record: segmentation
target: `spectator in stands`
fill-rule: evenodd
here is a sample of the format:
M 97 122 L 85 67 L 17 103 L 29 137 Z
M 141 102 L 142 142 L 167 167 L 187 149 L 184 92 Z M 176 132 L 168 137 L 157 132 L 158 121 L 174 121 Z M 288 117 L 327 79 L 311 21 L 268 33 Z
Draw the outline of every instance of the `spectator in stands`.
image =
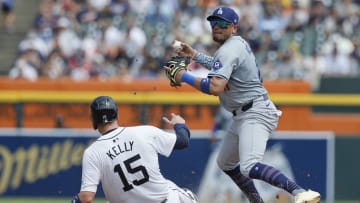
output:
M 85 60 L 85 53 L 82 49 L 78 49 L 75 54 L 70 57 L 69 60 L 70 74 L 70 78 L 75 81 L 85 81 L 90 79 L 91 77 L 92 66 L 91 66 L 90 62 Z
M 129 0 L 112 0 L 109 7 L 110 11 L 113 15 L 115 18 L 128 15 L 130 12 L 130 7 Z
M 320 51 L 323 44 L 325 40 L 325 21 L 327 13 L 327 9 L 324 4 L 322 0 L 314 0 L 309 6 L 310 9 L 309 14 L 309 19 L 307 25 L 305 25 L 304 30 L 302 33 L 303 35 L 303 41 L 301 44 L 301 53 L 306 57 L 310 57 L 316 52 Z
M 278 79 L 300 79 L 304 78 L 304 73 L 305 73 L 302 67 L 302 58 L 296 57 L 296 53 L 294 53 L 294 50 L 290 49 L 283 50 L 282 52 L 279 52 L 279 59 L 274 67 L 275 69 L 278 74 Z
M 335 8 L 339 14 L 341 18 L 347 18 L 347 17 L 356 15 L 357 11 L 358 13 L 360 8 L 358 4 L 354 3 L 354 1 L 352 0 L 343 0 L 341 1 L 335 1 Z
M 354 50 L 352 54 L 353 62 L 355 67 L 357 67 L 357 71 L 356 75 L 360 75 L 360 37 L 353 39 L 354 46 Z
M 32 81 L 35 81 L 38 77 L 39 76 L 38 71 L 40 67 L 40 59 L 39 59 L 37 50 L 35 50 L 30 48 L 25 50 L 21 51 L 9 73 L 9 77 L 12 79 L 24 79 Z
M 352 51 L 353 52 L 354 48 L 353 43 L 349 39 L 345 38 L 340 34 L 335 33 L 330 36 L 329 40 L 325 43 L 323 47 L 323 51 L 325 62 L 325 68 L 323 71 L 323 75 L 330 76 L 350 76 L 355 74 L 355 68 L 352 63 L 351 56 Z
M 87 0 L 87 1 L 91 7 L 95 9 L 97 12 L 101 12 L 102 11 L 110 5 L 111 1 L 112 0 Z
M 78 36 L 76 32 L 72 29 L 70 21 L 66 18 L 64 17 L 60 17 L 62 18 L 59 18 L 55 27 L 53 31 L 54 35 L 52 40 L 53 48 L 54 49 L 60 49 L 60 50 L 64 56 L 65 57 L 69 57 L 75 53 L 81 46 L 81 40 Z
M 308 81 L 310 84 L 313 91 L 314 91 L 318 90 L 320 83 L 320 79 L 325 68 L 325 60 L 323 56 L 318 52 L 314 52 L 313 55 L 314 56 L 304 58 L 303 63 L 303 67 L 305 71 L 305 73 L 304 80 Z
M 265 1 L 263 2 L 264 6 L 264 12 L 263 16 L 260 17 L 257 22 L 257 28 L 261 31 L 259 32 L 264 33 L 265 32 L 270 33 L 272 40 L 276 40 L 280 38 L 282 32 L 285 28 L 286 26 L 286 22 L 282 16 L 281 15 L 281 10 L 279 10 L 279 7 L 274 3 L 276 2 L 269 1 Z
M 141 67 L 144 63 L 144 49 L 147 42 L 147 38 L 146 34 L 143 29 L 136 24 L 136 21 L 131 20 L 128 25 L 128 27 L 123 47 L 128 58 L 130 58 L 131 62 L 129 69 L 132 75 L 136 76 L 140 73 L 140 69 Z
M 239 12 L 240 16 L 238 17 L 242 18 L 246 16 L 247 22 L 248 20 L 249 25 L 256 25 L 258 20 L 260 16 L 263 16 L 264 8 L 263 10 L 262 1 L 260 0 L 244 0 L 240 7 L 239 8 Z M 243 25 L 243 23 L 241 23 L 241 28 Z M 244 21 L 239 21 L 242 22 Z
M 100 77 L 104 79 L 118 75 L 119 69 L 119 65 L 121 58 L 122 60 L 121 53 L 121 45 L 124 44 L 125 36 L 124 31 L 117 28 L 113 23 L 114 21 L 112 17 L 114 15 L 109 12 L 100 15 L 98 21 L 100 25 L 101 34 L 101 38 L 96 40 L 96 46 L 93 48 L 91 53 L 88 53 L 88 57 L 94 65 L 95 72 L 97 72 Z
M 58 79 L 67 76 L 69 71 L 66 60 L 64 58 L 62 55 L 62 54 L 61 50 L 57 49 L 54 49 L 49 55 L 46 60 L 44 65 L 41 69 L 41 76 L 46 76 L 47 78 L 56 79 Z
M 301 18 L 302 17 L 297 16 L 297 12 L 295 12 L 289 16 L 289 20 L 286 28 L 279 41 L 278 40 L 279 46 L 279 50 L 284 50 L 289 48 L 289 46 L 295 46 L 297 52 L 300 52 L 300 48 L 303 40 L 303 35 L 305 23 Z
M 92 7 L 90 3 L 84 3 L 86 4 L 82 4 L 79 10 L 77 11 L 76 15 L 77 23 L 79 24 L 79 28 L 78 33 L 81 38 L 88 36 L 95 36 L 98 30 L 97 29 L 97 20 L 99 16 L 100 13 L 93 7 Z
M 54 5 L 54 1 L 50 0 L 42 0 L 40 5 L 39 6 L 39 11 L 36 15 L 34 22 L 33 29 L 32 31 L 38 36 L 46 43 L 50 43 L 52 41 L 53 37 L 53 29 L 56 25 L 57 21 L 57 16 L 54 15 L 52 11 Z
M 15 10 L 14 12 L 15 6 L 15 0 L 1 0 L 2 13 L 3 17 L 3 26 L 8 33 L 12 33 L 14 30 L 15 29 L 14 24 L 16 17 Z

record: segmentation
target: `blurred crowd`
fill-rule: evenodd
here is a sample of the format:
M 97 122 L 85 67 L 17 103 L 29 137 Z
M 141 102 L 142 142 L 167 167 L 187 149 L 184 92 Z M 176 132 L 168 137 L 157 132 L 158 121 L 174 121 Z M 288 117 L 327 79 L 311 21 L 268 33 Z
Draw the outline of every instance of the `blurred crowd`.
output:
M 19 45 L 17 58 L 9 73 L 9 77 L 35 80 L 39 77 L 47 77 L 53 79 L 68 77 L 74 80 L 87 80 L 94 77 L 105 80 L 155 79 L 164 76 L 162 69 L 164 63 L 173 53 L 170 45 L 175 39 L 189 43 L 195 48 L 212 55 L 218 45 L 212 41 L 211 30 L 206 18 L 214 8 L 220 5 L 232 6 L 240 16 L 238 33 L 248 41 L 253 50 L 265 80 L 296 79 L 309 81 L 315 89 L 321 76 L 337 76 L 352 77 L 360 75 L 360 0 L 230 0 L 217 1 L 213 0 L 72 0 L 42 0 L 32 28 Z M 204 67 L 192 64 L 191 69 L 200 69 Z

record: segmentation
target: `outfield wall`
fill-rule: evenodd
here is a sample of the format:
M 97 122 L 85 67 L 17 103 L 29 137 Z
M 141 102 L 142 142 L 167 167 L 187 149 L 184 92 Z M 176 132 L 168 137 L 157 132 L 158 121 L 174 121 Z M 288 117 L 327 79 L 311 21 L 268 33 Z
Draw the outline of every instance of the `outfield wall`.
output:
M 50 129 L 0 129 L 0 196 L 40 196 L 67 197 L 77 193 L 80 187 L 81 169 L 81 159 L 83 151 L 97 136 L 95 131 L 83 129 L 60 130 Z M 265 159 L 283 170 L 305 188 L 311 188 L 321 192 L 324 200 L 331 202 L 334 198 L 335 174 L 334 151 L 335 147 L 333 134 L 328 132 L 293 132 L 279 131 L 270 139 Z M 214 162 L 216 151 L 215 145 L 210 145 L 208 138 L 209 131 L 194 131 L 189 149 L 180 151 L 176 151 L 168 158 L 160 157 L 160 164 L 164 176 L 174 181 L 178 184 L 189 188 L 198 193 L 201 198 L 205 199 L 210 197 L 208 191 L 220 198 L 224 190 L 217 189 L 220 181 L 223 188 L 233 192 L 235 198 L 239 198 L 239 191 L 231 181 L 221 176 Z M 268 194 L 263 194 L 274 198 L 278 190 Z M 259 188 L 265 188 L 261 191 L 271 191 L 263 185 L 258 185 Z M 97 195 L 103 196 L 101 189 Z M 207 190 L 203 190 L 205 184 Z M 212 195 L 210 199 L 215 199 Z
M 130 82 L 122 81 L 109 81 L 93 80 L 77 82 L 67 78 L 56 80 L 42 78 L 33 82 L 22 80 L 13 80 L 6 78 L 0 78 L 0 127 L 49 128 L 59 127 L 72 128 L 90 128 L 89 117 L 89 104 L 94 97 L 101 95 L 108 95 L 114 98 L 119 105 L 120 113 L 119 121 L 124 125 L 130 125 L 149 124 L 162 126 L 161 115 L 173 112 L 180 113 L 186 118 L 190 128 L 199 130 L 212 128 L 213 117 L 218 108 L 218 97 L 204 94 L 187 85 L 177 88 L 170 87 L 167 80 L 135 80 Z M 293 80 L 265 81 L 264 85 L 268 89 L 270 97 L 283 113 L 278 126 L 278 130 L 297 131 L 331 131 L 338 135 L 360 135 L 360 114 L 354 111 L 331 113 L 314 113 L 311 107 L 322 106 L 335 108 L 344 107 L 350 109 L 360 107 L 360 94 L 312 94 L 309 84 L 304 81 Z

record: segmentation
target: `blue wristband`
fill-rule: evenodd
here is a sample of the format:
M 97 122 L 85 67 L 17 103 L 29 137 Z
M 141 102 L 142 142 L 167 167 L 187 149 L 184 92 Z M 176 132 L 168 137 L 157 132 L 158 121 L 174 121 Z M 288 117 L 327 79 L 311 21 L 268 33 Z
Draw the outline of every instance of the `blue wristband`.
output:
M 208 78 L 202 78 L 200 82 L 200 88 L 203 93 L 210 94 L 210 79 Z
M 185 124 L 180 123 L 176 123 L 173 127 L 175 131 L 176 131 L 181 128 L 187 128 Z
M 196 85 L 195 84 L 196 77 L 195 77 L 190 74 L 186 72 L 184 73 L 183 73 L 181 77 L 181 81 L 186 83 L 192 86 Z

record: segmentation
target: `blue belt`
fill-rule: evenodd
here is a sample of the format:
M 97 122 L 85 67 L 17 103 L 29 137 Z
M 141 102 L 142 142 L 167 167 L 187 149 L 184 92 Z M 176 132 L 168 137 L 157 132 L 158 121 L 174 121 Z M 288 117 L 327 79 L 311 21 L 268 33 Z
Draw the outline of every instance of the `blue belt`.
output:
M 252 108 L 254 101 L 253 99 L 252 101 L 251 101 L 248 103 L 242 106 L 241 109 L 242 112 L 245 112 L 251 108 Z M 263 94 L 262 97 L 264 101 L 268 100 L 269 98 L 267 94 Z M 236 116 L 237 114 L 237 110 L 233 110 L 232 112 L 233 116 Z

